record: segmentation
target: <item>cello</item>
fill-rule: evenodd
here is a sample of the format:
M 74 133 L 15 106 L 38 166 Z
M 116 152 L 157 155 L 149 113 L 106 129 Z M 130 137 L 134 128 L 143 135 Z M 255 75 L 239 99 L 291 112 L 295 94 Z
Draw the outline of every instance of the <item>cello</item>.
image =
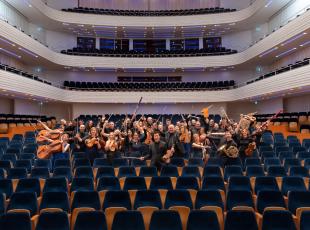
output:
M 50 158 L 52 154 L 57 153 L 62 151 L 62 143 L 64 143 L 60 140 L 54 140 L 53 142 L 48 145 L 43 145 L 38 147 L 37 153 L 37 157 L 40 159 L 48 159 Z

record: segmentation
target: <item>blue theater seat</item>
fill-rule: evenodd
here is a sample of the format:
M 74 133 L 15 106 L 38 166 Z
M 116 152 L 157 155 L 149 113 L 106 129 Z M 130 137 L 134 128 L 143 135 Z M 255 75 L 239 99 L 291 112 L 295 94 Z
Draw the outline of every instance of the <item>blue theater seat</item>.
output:
M 277 229 L 286 230 L 296 230 L 296 227 L 293 220 L 292 216 L 290 212 L 285 210 L 267 210 L 269 211 L 265 211 L 263 215 L 262 230 L 273 230 Z
M 146 190 L 147 188 L 146 183 L 144 177 L 140 177 L 130 176 L 131 177 L 126 177 L 124 184 L 123 190 Z
M 63 192 L 67 193 L 68 191 L 68 186 L 67 181 L 65 177 L 60 177 L 58 178 L 49 178 L 45 180 L 44 188 L 43 189 L 43 193 L 48 192 Z
M 34 162 L 34 167 L 48 167 L 51 172 L 52 169 L 52 165 L 51 160 L 47 159 L 36 159 Z
M 302 177 L 295 177 L 292 176 L 288 177 L 283 177 L 282 182 L 281 190 L 283 195 L 286 196 L 287 196 L 288 192 L 293 191 L 307 191 L 307 189 L 304 181 Z
M 255 181 L 255 185 L 254 190 L 255 190 L 255 194 L 258 194 L 259 191 L 275 191 L 279 191 L 279 188 L 275 177 L 266 176 L 264 177 L 256 177 Z
M 7 208 L 7 211 L 14 209 L 24 209 L 29 210 L 31 216 L 32 216 L 36 214 L 38 210 L 37 197 L 35 193 L 27 192 L 17 192 L 13 193 L 10 199 L 10 201 Z
M 243 174 L 242 168 L 239 166 L 226 166 L 225 170 L 224 171 L 224 180 L 227 181 L 228 181 L 229 177 L 234 176 L 242 176 Z
M 5 194 L 3 193 L 1 194 L 0 195 L 0 220 L 1 222 L 1 217 L 5 212 L 5 199 L 6 201 Z
M 134 209 L 138 209 L 140 207 L 150 206 L 159 208 L 160 209 L 162 208 L 162 204 L 159 192 L 156 190 L 138 190 L 136 194 L 134 204 Z
M 220 168 L 221 167 L 215 166 L 207 166 L 204 168 L 203 175 L 204 177 L 211 176 L 217 176 L 222 177 L 222 172 Z
M 39 209 L 40 210 L 48 208 L 59 208 L 68 213 L 70 209 L 69 206 L 69 201 L 68 196 L 66 192 L 45 192 L 43 194 Z
M 161 176 L 163 177 L 152 177 L 150 184 L 150 189 L 156 190 L 159 189 L 163 189 L 172 190 L 173 188 L 172 183 L 170 177 L 165 177 Z
M 279 165 L 271 165 L 273 166 L 269 166 L 267 169 L 267 174 L 268 176 L 277 177 L 283 177 L 287 176 L 287 175 L 286 171 L 284 167 Z
M 206 230 L 204 229 L 213 230 L 220 230 L 220 227 L 218 219 L 216 214 L 214 211 L 200 210 L 192 210 L 189 215 L 188 217 L 187 226 L 186 230 Z
M 69 167 L 58 167 L 54 169 L 53 174 L 53 178 L 61 177 L 65 177 L 70 183 L 72 179 L 72 175 L 71 168 Z
M 108 190 L 120 190 L 120 186 L 119 179 L 116 177 L 101 177 L 98 179 L 97 186 L 97 191 Z
M 185 177 L 181 176 L 183 177 L 178 177 L 177 180 L 176 185 L 176 189 L 188 189 L 199 190 L 199 185 L 198 181 L 196 177 L 192 177 L 188 176 Z
M 131 177 L 136 176 L 136 172 L 134 167 L 132 166 L 120 166 L 119 169 L 118 176 L 119 178 L 124 177 L 129 177 L 129 176 Z
M 300 166 L 292 166 L 291 168 L 290 166 L 289 174 L 290 176 L 294 176 L 307 177 L 307 178 L 310 177 L 308 168 Z
M 110 176 L 108 177 L 113 177 L 115 176 L 115 172 L 113 167 L 111 166 L 101 166 L 103 167 L 99 167 L 98 170 L 97 168 L 96 179 L 99 179 L 101 177 L 105 177 Z
M 59 167 L 71 167 L 71 164 L 69 159 L 56 159 L 54 163 L 54 168 Z
M 246 176 L 232 176 L 229 178 L 228 187 L 228 191 L 236 190 L 241 191 L 239 190 L 251 191 L 251 187 L 250 178 Z
M 265 208 L 268 207 L 281 207 L 286 208 L 285 202 L 281 192 L 279 191 L 269 191 L 264 190 L 259 192 L 257 196 L 257 211 L 262 214 L 263 213 Z
M 296 211 L 298 208 L 305 207 L 310 207 L 310 192 L 308 191 L 290 191 L 288 194 L 288 210 L 295 215 L 296 215 Z
M 91 178 L 73 178 L 71 185 L 70 192 L 70 193 L 74 191 L 94 191 L 94 186 L 93 179 Z
M 129 166 L 128 160 L 123 158 L 115 158 L 117 159 L 113 159 L 112 164 L 113 167 L 116 168 L 123 166 Z
M 12 230 L 31 230 L 32 228 L 31 221 L 29 213 L 23 212 L 10 212 L 12 213 L 8 213 L 2 216 L 0 222 L 0 229 L 7 230 L 5 229 Z
M 180 157 L 173 157 L 172 159 L 171 157 L 171 161 L 170 164 L 178 167 L 183 167 L 185 166 L 184 159 Z
M 300 229 L 298 230 L 309 230 L 310 228 L 310 211 L 303 211 L 300 218 Z
M 91 164 L 89 160 L 85 158 L 76 158 L 78 159 L 74 159 L 73 164 L 74 168 L 75 168 L 83 166 L 87 167 L 91 167 Z
M 178 175 L 178 168 L 175 166 L 163 166 L 160 172 L 160 176 L 173 177 L 178 177 L 179 173 Z
M 13 193 L 13 185 L 12 180 L 8 179 L 0 179 L 0 193 L 5 194 L 7 200 L 8 199 L 9 199 Z
M 38 221 L 35 229 L 38 230 L 68 230 L 70 229 L 68 216 L 66 212 L 45 212 L 41 213 L 38 219 Z
M 107 191 L 105 197 L 103 204 L 103 210 L 110 207 L 123 207 L 127 209 L 127 210 L 131 210 L 131 203 L 129 193 L 126 191 Z
M 98 192 L 94 191 L 76 191 L 74 195 L 71 206 L 71 211 L 72 211 L 76 208 L 85 207 L 94 208 L 95 210 L 99 210 L 101 209 L 99 196 Z
M 150 225 L 150 230 L 182 230 L 182 225 L 180 217 L 177 211 L 167 210 L 161 210 L 157 211 L 154 211 L 151 218 Z
M 251 191 L 247 190 L 229 190 L 227 194 L 226 205 L 228 211 L 232 210 L 235 207 L 239 206 L 243 206 L 252 207 L 254 210 L 254 204 Z
M 32 164 L 30 160 L 18 160 L 15 162 L 15 166 L 13 167 L 22 168 L 26 168 L 28 174 L 29 173 L 31 172 Z
M 165 209 L 168 209 L 173 206 L 185 206 L 190 208 L 191 210 L 193 207 L 193 206 L 190 194 L 187 190 L 169 190 L 166 195 L 166 198 L 164 206 Z
M 77 178 L 83 178 L 81 177 L 88 178 L 93 178 L 93 171 L 92 167 L 86 166 L 80 166 L 75 168 L 75 172 L 74 177 Z
M 256 220 L 256 218 L 254 212 L 248 211 L 240 211 L 235 210 L 231 211 L 228 211 L 226 217 L 224 229 L 227 230 L 258 230 L 258 226 Z
M 10 179 L 18 179 L 27 178 L 27 172 L 26 168 L 12 168 L 8 171 L 7 178 Z
M 112 230 L 144 230 L 145 228 L 143 219 L 142 214 L 138 211 L 120 211 L 115 214 L 112 226 Z
M 32 168 L 30 176 L 32 178 L 37 178 L 46 179 L 50 177 L 50 176 L 49 172 L 50 174 L 48 167 L 34 167 L 36 168 Z
M 73 230 L 83 230 L 87 229 L 96 230 L 107 230 L 107 225 L 105 215 L 102 211 L 82 211 L 78 213 L 74 226 Z
M 201 190 L 197 192 L 195 204 L 195 209 L 201 209 L 202 207 L 209 206 L 216 206 L 221 208 L 224 209 L 224 205 L 221 194 L 218 190 Z
M 147 167 L 148 166 L 143 166 L 140 168 L 140 172 L 139 176 L 148 177 L 154 177 L 158 176 L 157 168 L 153 166 Z
M 40 183 L 39 179 L 33 178 L 23 178 L 25 179 L 20 179 L 18 182 L 15 192 L 31 192 L 35 193 L 38 197 L 41 195 Z
M 208 176 L 203 178 L 202 187 L 202 189 L 214 190 L 218 190 L 217 189 L 225 191 L 225 187 L 223 178 L 219 176 Z
M 204 167 L 204 163 L 202 159 L 200 158 L 189 158 L 188 163 L 189 166 L 197 166 Z
M 183 168 L 181 177 L 182 176 L 189 176 L 194 177 L 201 178 L 200 172 L 198 167 L 196 166 L 187 166 L 183 167 Z
M 104 158 L 96 158 L 94 161 L 93 166 L 94 168 L 98 168 L 104 166 L 111 166 L 111 165 L 108 159 Z

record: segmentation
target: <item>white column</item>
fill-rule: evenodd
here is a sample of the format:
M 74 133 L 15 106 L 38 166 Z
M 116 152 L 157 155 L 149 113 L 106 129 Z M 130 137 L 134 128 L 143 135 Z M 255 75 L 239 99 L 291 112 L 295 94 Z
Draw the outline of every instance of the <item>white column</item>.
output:
M 98 37 L 96 37 L 96 49 L 100 49 L 100 38 Z
M 166 39 L 166 50 L 170 50 L 170 39 Z
M 201 37 L 199 37 L 199 49 L 203 49 L 203 38 Z
M 133 39 L 129 39 L 129 50 L 133 50 Z

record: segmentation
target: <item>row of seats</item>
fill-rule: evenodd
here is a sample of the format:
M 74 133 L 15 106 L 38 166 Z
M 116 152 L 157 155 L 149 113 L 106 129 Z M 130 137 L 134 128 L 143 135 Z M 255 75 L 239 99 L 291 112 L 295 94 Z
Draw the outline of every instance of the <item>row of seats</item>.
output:
M 235 9 L 223 8 L 219 7 L 209 8 L 189 9 L 167 10 L 129 10 L 107 9 L 98 8 L 80 7 L 74 7 L 76 8 L 72 8 L 62 9 L 62 11 L 69 12 L 81 13 L 100 14 L 107 15 L 128 16 L 172 16 L 191 15 L 208 14 L 221 13 L 234 12 L 237 10 Z
M 35 230 L 70 230 L 68 229 L 77 230 L 93 229 L 110 230 L 185 230 L 222 230 L 256 230 L 260 229 L 265 230 L 272 230 L 276 229 L 287 230 L 293 230 L 297 229 L 304 230 L 309 228 L 310 211 L 305 211 L 297 218 L 293 218 L 292 214 L 288 211 L 282 210 L 268 210 L 261 216 L 257 218 L 254 212 L 245 210 L 235 210 L 229 211 L 225 216 L 225 220 L 223 215 L 218 215 L 215 211 L 206 209 L 200 210 L 194 210 L 183 213 L 177 210 L 162 210 L 150 209 L 149 212 L 143 210 L 135 211 L 131 211 L 120 209 L 115 212 L 103 212 L 90 209 L 85 209 L 78 212 L 74 217 L 70 218 L 65 211 L 45 211 L 35 218 Z M 5 214 L 0 220 L 0 229 L 21 230 L 31 230 L 32 222 L 28 213 L 24 212 L 13 212 Z
M 138 184 L 133 182 L 132 178 L 126 178 L 129 182 L 124 184 L 123 190 L 113 184 L 106 184 L 110 178 L 106 177 L 100 178 L 95 190 L 94 185 L 86 184 L 87 178 L 74 179 L 72 183 L 68 186 L 66 179 L 62 177 L 60 178 L 50 178 L 43 182 L 43 188 L 41 189 L 40 180 L 33 178 L 29 179 L 20 179 L 17 183 L 16 188 L 13 193 L 13 184 L 12 180 L 4 179 L 0 180 L 1 191 L 0 198 L 0 215 L 12 209 L 26 209 L 30 211 L 32 216 L 36 214 L 43 209 L 48 208 L 59 208 L 67 212 L 72 213 L 75 208 L 84 207 L 90 207 L 99 210 L 114 207 L 123 207 L 129 210 L 136 209 L 147 206 L 157 207 L 159 209 L 168 209 L 173 206 L 184 206 L 190 209 L 199 209 L 206 206 L 216 206 L 220 208 L 224 211 L 229 211 L 239 206 L 248 206 L 262 215 L 266 207 L 280 207 L 288 210 L 295 215 L 299 208 L 304 207 L 310 207 L 310 191 L 306 188 L 304 184 L 297 183 L 290 178 L 283 187 L 282 192 L 277 187 L 276 181 L 272 184 L 263 177 L 256 178 L 255 183 L 255 193 L 250 188 L 250 184 L 242 184 L 243 181 L 236 177 L 229 179 L 235 182 L 226 190 L 210 186 L 200 190 L 193 189 L 190 186 L 173 189 L 151 181 L 150 189 L 147 189 L 146 185 Z M 9 203 L 7 207 L 3 206 L 4 200 Z
M 68 89 L 87 90 L 96 90 L 117 91 L 145 91 L 143 90 L 152 91 L 163 91 L 196 90 L 201 90 L 228 89 L 233 88 L 235 84 L 234 79 L 229 81 L 197 82 L 193 82 L 161 83 L 124 83 L 102 82 L 84 82 L 64 81 L 64 87 Z
M 0 69 L 14 73 L 22 76 L 25 77 L 41 82 L 47 84 L 52 85 L 52 83 L 48 81 L 44 80 L 37 76 L 33 74 L 27 72 L 23 70 L 16 68 L 12 66 L 8 66 L 10 65 L 0 63 Z
M 253 80 L 247 82 L 247 84 L 249 84 L 253 83 L 257 81 L 264 80 L 262 79 L 268 78 L 277 74 L 278 74 L 292 70 L 303 66 L 309 65 L 309 62 L 310 58 L 304 58 L 304 60 L 298 61 L 297 61 L 293 64 L 289 64 L 280 68 L 265 74 Z
M 93 49 L 77 47 L 72 49 L 62 50 L 60 53 L 70 55 L 89 56 L 93 56 L 116 57 L 126 57 L 153 58 L 174 57 L 178 57 L 201 56 L 206 56 L 223 55 L 234 54 L 238 52 L 235 50 L 228 49 L 224 47 L 212 48 L 197 49 L 185 50 L 166 50 L 158 52 L 153 53 L 149 53 L 141 51 L 131 50 L 127 51 L 123 50 L 117 50 L 97 49 L 93 48 Z

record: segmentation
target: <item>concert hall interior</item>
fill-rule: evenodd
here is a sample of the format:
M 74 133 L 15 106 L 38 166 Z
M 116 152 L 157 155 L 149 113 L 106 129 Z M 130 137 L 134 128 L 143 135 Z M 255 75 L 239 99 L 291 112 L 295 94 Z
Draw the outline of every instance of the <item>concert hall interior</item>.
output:
M 0 230 L 224 230 L 310 230 L 310 0 L 42 0 L 0 0 Z

